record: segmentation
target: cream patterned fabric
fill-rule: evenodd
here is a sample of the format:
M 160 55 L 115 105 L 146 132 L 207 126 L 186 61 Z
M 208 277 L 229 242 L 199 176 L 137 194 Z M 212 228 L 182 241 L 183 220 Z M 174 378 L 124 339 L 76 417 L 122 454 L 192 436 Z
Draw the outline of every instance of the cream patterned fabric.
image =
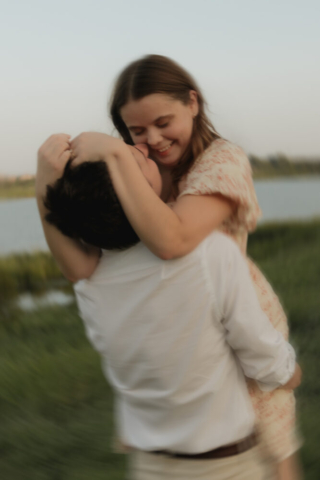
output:
M 223 139 L 218 139 L 199 157 L 186 177 L 180 196 L 188 194 L 195 195 L 201 195 L 218 193 L 233 200 L 237 206 L 234 214 L 221 226 L 221 231 L 231 236 L 241 248 L 242 252 L 246 255 L 247 234 L 255 229 L 257 221 L 261 214 L 254 188 L 250 163 L 246 155 L 241 148 Z M 299 448 L 301 443 L 295 431 L 295 400 L 293 392 L 282 390 L 276 390 L 269 393 L 261 391 L 253 381 L 248 382 L 249 390 L 258 421 L 258 429 L 261 434 L 262 446 L 267 456 L 279 461 L 289 456 Z M 248 259 L 249 269 L 261 307 L 275 328 L 283 334 L 287 340 L 288 334 L 287 319 L 278 298 L 262 273 L 252 261 Z

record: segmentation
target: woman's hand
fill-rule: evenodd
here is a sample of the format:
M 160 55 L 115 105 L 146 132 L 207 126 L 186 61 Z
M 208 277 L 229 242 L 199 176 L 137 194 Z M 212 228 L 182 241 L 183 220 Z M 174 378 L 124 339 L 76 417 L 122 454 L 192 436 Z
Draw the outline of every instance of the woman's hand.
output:
M 62 176 L 65 166 L 71 156 L 69 141 L 71 137 L 66 134 L 56 134 L 49 137 L 38 150 L 38 157 L 36 181 L 36 196 L 41 199 L 46 193 L 46 186 L 53 183 Z
M 109 159 L 117 154 L 125 145 L 123 141 L 103 133 L 91 132 L 86 132 L 80 134 L 71 141 L 70 144 L 74 157 L 73 164 L 75 166 L 87 161 L 96 161 L 103 160 L 108 163 Z

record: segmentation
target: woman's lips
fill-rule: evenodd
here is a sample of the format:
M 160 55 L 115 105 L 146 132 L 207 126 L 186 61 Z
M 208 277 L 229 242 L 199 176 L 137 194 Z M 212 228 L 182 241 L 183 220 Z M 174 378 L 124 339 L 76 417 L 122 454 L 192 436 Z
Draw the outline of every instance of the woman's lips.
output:
M 169 154 L 174 143 L 173 141 L 172 143 L 163 149 L 159 150 L 155 150 L 156 154 L 162 157 L 169 155 Z

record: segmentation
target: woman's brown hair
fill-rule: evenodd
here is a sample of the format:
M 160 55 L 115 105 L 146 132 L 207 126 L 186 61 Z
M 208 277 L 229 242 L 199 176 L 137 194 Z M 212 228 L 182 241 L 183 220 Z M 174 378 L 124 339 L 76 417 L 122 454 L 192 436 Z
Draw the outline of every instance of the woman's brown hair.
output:
M 167 57 L 158 55 L 148 55 L 129 64 L 121 73 L 116 82 L 110 106 L 111 117 L 114 125 L 126 143 L 132 145 L 133 141 L 127 128 L 121 117 L 120 109 L 131 100 L 137 100 L 151 94 L 159 93 L 167 95 L 187 105 L 190 101 L 190 90 L 196 91 L 199 108 L 198 115 L 194 118 L 193 129 L 189 146 L 172 172 L 174 189 L 177 195 L 177 185 L 180 179 L 187 173 L 194 162 L 213 141 L 220 137 L 205 112 L 205 101 L 197 84 L 190 74 L 179 65 Z

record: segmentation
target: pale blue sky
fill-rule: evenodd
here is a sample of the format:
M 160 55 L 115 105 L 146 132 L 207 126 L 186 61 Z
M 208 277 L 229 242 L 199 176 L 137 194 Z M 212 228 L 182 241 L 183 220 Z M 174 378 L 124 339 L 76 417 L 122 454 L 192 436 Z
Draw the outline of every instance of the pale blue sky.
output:
M 197 0 L 128 1 L 93 0 L 13 1 L 1 7 L 0 33 L 1 57 L 0 121 L 1 125 L 0 174 L 34 173 L 36 166 L 36 152 L 41 143 L 52 133 L 63 132 L 73 135 L 86 130 L 112 131 L 107 119 L 106 104 L 115 77 L 127 63 L 147 53 L 159 53 L 172 57 L 192 73 L 202 88 L 209 104 L 213 122 L 222 135 L 239 144 L 248 152 L 264 155 L 280 152 L 290 155 L 320 156 L 320 31 L 320 3 L 316 0 Z

